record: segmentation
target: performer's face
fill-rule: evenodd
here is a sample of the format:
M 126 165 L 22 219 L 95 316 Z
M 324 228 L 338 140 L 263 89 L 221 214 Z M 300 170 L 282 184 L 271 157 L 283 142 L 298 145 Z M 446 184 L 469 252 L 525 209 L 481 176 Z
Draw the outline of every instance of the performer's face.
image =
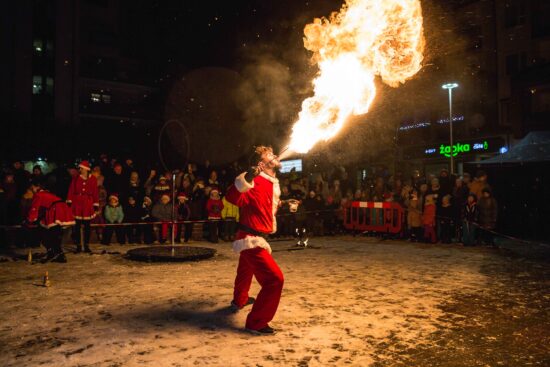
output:
M 277 156 L 272 152 L 274 151 L 269 150 L 262 154 L 262 161 L 267 167 L 273 169 L 278 168 L 282 165 L 281 164 Z

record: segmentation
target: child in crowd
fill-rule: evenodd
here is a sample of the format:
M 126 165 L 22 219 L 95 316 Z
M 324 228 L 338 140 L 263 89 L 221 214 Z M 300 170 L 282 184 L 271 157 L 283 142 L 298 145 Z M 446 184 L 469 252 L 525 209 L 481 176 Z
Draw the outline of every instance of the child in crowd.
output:
M 463 209 L 462 216 L 462 243 L 466 246 L 471 246 L 475 245 L 476 241 L 476 228 L 475 224 L 478 220 L 478 212 L 475 194 L 471 193 L 467 196 L 467 201 Z
M 124 215 L 122 207 L 119 202 L 118 195 L 116 194 L 111 194 L 108 199 L 108 204 L 104 209 L 104 218 L 106 224 L 118 224 L 122 223 L 124 219 Z M 114 230 L 116 234 L 117 240 L 119 244 L 125 244 L 124 228 L 121 226 L 106 226 L 103 234 L 102 243 L 104 245 L 109 245 Z
M 190 209 L 188 203 L 187 205 L 188 199 L 187 195 L 183 192 L 180 192 L 177 196 L 177 221 L 188 221 L 190 217 Z M 176 242 L 181 242 L 181 233 L 183 228 L 184 236 L 184 243 L 187 243 L 191 237 L 193 225 L 192 223 L 187 223 L 183 224 L 178 224 L 177 227 Z
M 438 221 L 440 228 L 440 237 L 441 243 L 450 244 L 452 238 L 453 216 L 454 212 L 451 203 L 451 195 L 446 195 L 442 197 L 441 206 L 438 210 Z
M 422 238 L 422 212 L 420 208 L 420 202 L 418 196 L 418 192 L 415 190 L 413 190 L 409 199 L 408 204 L 407 222 L 410 235 L 410 240 L 414 242 L 419 242 Z
M 206 206 L 208 218 L 210 220 L 209 225 L 209 241 L 213 243 L 218 243 L 219 234 L 219 230 L 221 222 L 221 213 L 224 207 L 224 205 L 220 197 L 219 190 L 217 187 L 213 187 L 210 191 L 210 197 L 207 202 Z
M 124 209 L 124 219 L 125 223 L 136 223 L 141 222 L 141 216 L 142 210 L 137 204 L 136 200 L 133 196 L 129 196 L 127 205 Z M 140 237 L 141 237 L 141 225 L 128 225 L 125 229 L 126 234 L 128 241 L 128 243 L 132 244 L 137 243 L 141 243 Z
M 153 222 L 154 220 L 152 217 L 152 201 L 149 196 L 145 196 L 142 204 L 140 217 L 141 221 L 146 222 Z M 154 240 L 153 229 L 153 224 L 148 224 L 143 226 L 142 230 L 143 232 L 143 242 L 148 245 L 153 244 Z
M 157 221 L 164 222 L 160 225 L 159 238 L 159 243 L 164 244 L 168 237 L 169 223 L 172 219 L 172 206 L 170 203 L 170 196 L 166 193 L 161 196 L 159 201 L 153 206 L 152 213 L 153 218 Z
M 164 194 L 170 195 L 171 189 L 170 185 L 168 184 L 168 180 L 166 176 L 161 176 L 160 175 L 158 184 L 153 187 L 152 191 L 152 195 L 153 201 L 158 202 Z
M 430 194 L 425 197 L 424 211 L 422 217 L 422 221 L 424 228 L 424 238 L 426 242 L 436 243 L 437 241 L 435 230 L 436 207 L 433 195 Z

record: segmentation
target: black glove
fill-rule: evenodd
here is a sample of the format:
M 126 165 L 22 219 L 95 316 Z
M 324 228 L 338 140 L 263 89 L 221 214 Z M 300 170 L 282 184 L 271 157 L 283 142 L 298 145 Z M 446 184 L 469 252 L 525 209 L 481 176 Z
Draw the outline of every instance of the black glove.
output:
M 246 173 L 244 177 L 244 178 L 248 183 L 252 184 L 253 181 L 255 177 L 259 175 L 260 172 L 258 168 L 256 167 L 250 167 Z

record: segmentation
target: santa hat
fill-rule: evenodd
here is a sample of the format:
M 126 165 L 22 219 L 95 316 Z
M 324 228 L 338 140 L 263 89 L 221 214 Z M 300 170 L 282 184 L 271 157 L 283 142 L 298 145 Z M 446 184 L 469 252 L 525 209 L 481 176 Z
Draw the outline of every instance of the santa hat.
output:
M 209 192 L 214 193 L 219 193 L 219 188 L 216 186 L 212 186 L 211 189 L 211 191 Z
M 83 160 L 79 165 L 78 167 L 82 168 L 88 171 L 92 170 L 91 169 L 89 162 L 87 160 Z
M 162 174 L 159 178 L 159 181 L 164 181 L 162 180 L 166 181 L 168 179 L 164 176 Z
M 117 193 L 111 193 L 108 198 L 109 200 L 114 199 L 116 199 L 118 202 L 119 198 L 119 197 Z
M 187 198 L 187 195 L 183 192 L 181 192 L 177 194 L 177 198 L 179 199 L 180 198 Z

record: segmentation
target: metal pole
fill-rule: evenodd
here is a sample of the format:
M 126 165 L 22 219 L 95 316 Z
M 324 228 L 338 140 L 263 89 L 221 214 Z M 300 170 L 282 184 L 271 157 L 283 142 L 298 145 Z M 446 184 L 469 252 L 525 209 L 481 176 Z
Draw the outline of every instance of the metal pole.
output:
M 172 174 L 172 220 L 171 227 L 172 251 L 172 256 L 174 256 L 175 250 L 175 221 L 175 199 L 176 195 L 175 190 L 175 184 L 176 174 L 174 171 Z
M 452 109 L 452 88 L 448 88 L 449 94 L 449 118 L 450 138 L 450 172 L 452 176 L 454 174 L 454 170 L 453 143 L 453 130 Z

